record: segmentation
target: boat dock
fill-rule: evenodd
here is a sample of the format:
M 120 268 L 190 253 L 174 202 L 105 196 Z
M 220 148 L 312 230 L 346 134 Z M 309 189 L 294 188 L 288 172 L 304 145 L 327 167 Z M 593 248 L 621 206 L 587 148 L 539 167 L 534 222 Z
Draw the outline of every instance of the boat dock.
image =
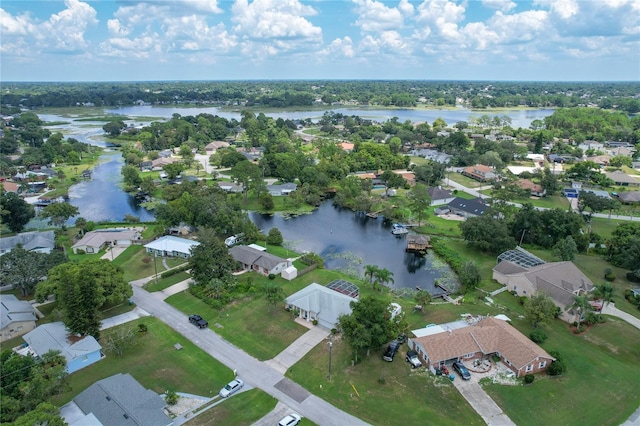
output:
M 430 237 L 423 235 L 412 234 L 407 236 L 407 243 L 406 252 L 426 252 L 427 249 L 432 247 L 430 243 Z

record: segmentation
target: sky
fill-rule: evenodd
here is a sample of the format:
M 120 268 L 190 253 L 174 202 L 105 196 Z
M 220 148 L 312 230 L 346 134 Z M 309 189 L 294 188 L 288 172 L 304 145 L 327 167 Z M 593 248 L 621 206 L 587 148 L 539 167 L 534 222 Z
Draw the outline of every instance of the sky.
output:
M 522 1 L 500 0 L 196 0 L 1 0 L 0 5 L 0 81 L 64 81 L 255 80 L 326 79 L 548 81 L 640 81 L 640 0 L 542 0 Z

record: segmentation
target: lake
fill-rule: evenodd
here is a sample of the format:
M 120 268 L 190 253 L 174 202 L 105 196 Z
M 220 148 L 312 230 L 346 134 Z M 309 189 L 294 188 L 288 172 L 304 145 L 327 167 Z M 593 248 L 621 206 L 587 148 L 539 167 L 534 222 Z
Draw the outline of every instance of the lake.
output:
M 383 122 L 397 116 L 400 122 L 407 120 L 414 122 L 424 122 L 433 123 L 436 119 L 441 118 L 451 126 L 460 121 L 469 121 L 470 117 L 479 117 L 483 115 L 496 116 L 510 116 L 513 128 L 528 128 L 533 120 L 541 120 L 553 114 L 554 109 L 526 109 L 502 110 L 496 112 L 472 110 L 464 108 L 448 109 L 388 109 L 366 108 L 328 108 L 328 110 L 348 116 L 356 115 L 362 118 L 371 119 Z M 130 106 L 119 108 L 105 108 L 104 112 L 108 114 L 120 114 L 131 118 L 136 122 L 135 117 L 157 117 L 167 119 L 171 118 L 176 113 L 182 116 L 196 116 L 200 114 L 210 114 L 230 119 L 234 118 L 240 121 L 241 117 L 240 112 L 224 111 L 216 107 L 179 107 Z M 301 119 L 310 118 L 315 121 L 322 117 L 324 110 L 308 110 L 304 111 L 273 111 L 264 114 L 270 117 L 288 119 Z
M 316 210 L 309 214 L 290 217 L 279 215 L 267 215 L 256 213 L 249 213 L 250 218 L 265 234 L 273 227 L 278 228 L 285 241 L 284 246 L 299 253 L 306 251 L 317 253 L 324 258 L 327 269 L 339 269 L 351 275 L 363 276 L 364 265 L 371 264 L 391 271 L 395 282 L 389 285 L 393 288 L 422 288 L 434 294 L 442 293 L 441 289 L 435 287 L 434 279 L 447 279 L 449 269 L 430 254 L 424 257 L 405 252 L 406 238 L 398 238 L 391 234 L 391 223 L 385 221 L 381 218 L 373 219 L 333 205 L 332 201 L 326 201 Z

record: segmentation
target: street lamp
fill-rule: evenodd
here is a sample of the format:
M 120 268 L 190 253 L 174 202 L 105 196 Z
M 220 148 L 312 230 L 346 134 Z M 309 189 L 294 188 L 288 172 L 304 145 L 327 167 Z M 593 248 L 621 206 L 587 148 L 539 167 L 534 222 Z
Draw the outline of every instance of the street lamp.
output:
M 332 335 L 330 335 L 329 348 L 329 358 L 328 375 L 328 379 L 330 382 L 331 378 L 331 372 L 332 354 Z

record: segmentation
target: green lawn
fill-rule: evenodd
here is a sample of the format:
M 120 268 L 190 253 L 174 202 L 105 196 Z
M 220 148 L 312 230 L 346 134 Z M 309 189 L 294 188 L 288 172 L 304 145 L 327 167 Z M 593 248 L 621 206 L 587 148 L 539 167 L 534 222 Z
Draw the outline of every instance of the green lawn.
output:
M 283 350 L 308 330 L 294 321 L 290 313 L 285 311 L 282 304 L 276 306 L 268 305 L 265 299 L 261 297 L 247 298 L 240 303 L 233 303 L 219 311 L 213 309 L 187 291 L 183 291 L 166 299 L 167 302 L 186 314 L 197 313 L 209 321 L 209 327 L 224 338 L 253 356 L 261 360 L 271 359 Z
M 252 424 L 266 415 L 276 406 L 277 400 L 268 394 L 258 389 L 251 389 L 251 390 L 243 392 L 232 398 L 227 399 L 203 412 L 184 424 L 188 426 L 225 425 L 243 426 Z
M 490 384 L 483 387 L 517 425 L 620 425 L 640 406 L 640 395 L 637 391 L 640 368 L 637 363 L 640 358 L 640 331 L 620 320 L 609 318 L 606 323 L 597 325 L 580 335 L 574 335 L 563 321 L 554 321 L 551 326 L 546 328 L 549 338 L 542 346 L 547 350 L 558 350 L 567 361 L 568 371 L 559 379 L 538 374 L 532 386 L 505 386 Z
M 488 183 L 482 183 L 461 174 L 462 173 L 458 173 L 452 172 L 454 173 L 447 173 L 446 178 L 451 180 L 464 186 L 468 188 L 476 188 L 482 186 L 490 184 Z
M 233 378 L 233 373 L 226 367 L 197 347 L 187 339 L 157 319 L 149 317 L 120 326 L 137 328 L 139 322 L 147 325 L 148 333 L 135 335 L 133 343 L 120 356 L 112 353 L 107 353 L 104 359 L 69 376 L 69 390 L 55 397 L 53 401 L 58 406 L 63 405 L 96 381 L 118 373 L 129 373 L 144 386 L 158 393 L 163 393 L 168 389 L 205 396 L 209 396 L 218 392 L 218 390 Z M 184 348 L 178 351 L 173 347 L 177 342 Z M 104 332 L 103 337 L 108 337 L 109 332 Z
M 154 280 L 150 281 L 142 287 L 147 291 L 152 292 L 161 291 L 173 285 L 190 278 L 190 275 L 186 272 L 180 272 L 165 278 L 160 278 L 157 282 Z
M 412 370 L 403 359 L 406 348 L 405 344 L 393 363 L 384 362 L 381 358 L 382 350 L 373 350 L 370 356 L 355 366 L 351 365 L 352 352 L 347 344 L 340 339 L 334 339 L 332 350 L 332 360 L 331 381 L 327 380 L 328 372 L 329 349 L 327 344 L 317 346 L 287 372 L 287 376 L 326 401 L 372 424 L 379 425 L 408 425 L 412 424 L 449 425 L 453 424 L 476 425 L 485 424 L 482 420 L 447 379 L 430 375 L 425 369 Z

